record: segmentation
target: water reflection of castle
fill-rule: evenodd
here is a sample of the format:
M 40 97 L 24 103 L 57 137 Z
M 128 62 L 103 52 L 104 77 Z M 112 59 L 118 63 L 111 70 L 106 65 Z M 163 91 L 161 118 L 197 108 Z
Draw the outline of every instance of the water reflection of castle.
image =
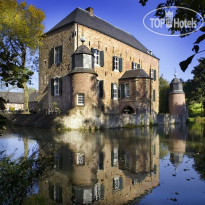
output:
M 51 172 L 51 177 L 46 181 L 39 183 L 39 194 L 46 198 L 49 203 L 55 202 L 58 204 L 70 204 L 74 203 L 79 204 L 87 204 L 91 203 L 106 204 L 122 204 L 127 202 L 136 198 L 157 186 L 159 183 L 159 137 L 151 131 L 140 133 L 136 130 L 114 131 L 111 130 L 105 133 L 89 134 L 91 133 L 85 134 L 77 132 L 71 132 L 57 138 L 54 146 L 58 148 L 55 155 L 55 170 Z
M 169 138 L 169 145 L 170 157 L 170 161 L 175 165 L 176 169 L 183 160 L 183 157 L 186 151 L 186 141 L 188 130 L 187 132 L 187 127 L 185 125 L 181 125 L 176 129 L 172 129 L 174 130 L 170 131 Z

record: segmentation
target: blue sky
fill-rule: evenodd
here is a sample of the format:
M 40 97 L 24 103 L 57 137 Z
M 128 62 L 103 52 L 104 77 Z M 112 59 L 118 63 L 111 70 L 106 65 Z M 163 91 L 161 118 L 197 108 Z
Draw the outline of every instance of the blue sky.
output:
M 194 33 L 189 36 L 184 38 L 163 36 L 153 33 L 146 29 L 143 24 L 143 19 L 146 14 L 157 7 L 159 0 L 154 0 L 156 1 L 149 0 L 146 6 L 142 7 L 138 2 L 140 0 L 27 0 L 27 4 L 32 4 L 41 9 L 45 12 L 46 18 L 44 23 L 45 27 L 45 32 L 49 30 L 77 7 L 84 9 L 88 7 L 93 7 L 95 15 L 120 28 L 135 36 L 136 38 L 150 50 L 153 50 L 154 55 L 160 58 L 160 75 L 162 74 L 170 82 L 174 76 L 175 68 L 179 78 L 186 80 L 192 77 L 191 71 L 194 66 L 197 65 L 197 58 L 202 57 L 202 54 L 195 57 L 192 63 L 188 68 L 186 72 L 182 72 L 179 66 L 179 62 L 186 59 L 188 57 L 193 54 L 192 50 L 193 44 L 199 34 L 199 32 Z M 38 88 L 38 76 L 36 73 L 33 77 L 33 83 L 32 87 Z

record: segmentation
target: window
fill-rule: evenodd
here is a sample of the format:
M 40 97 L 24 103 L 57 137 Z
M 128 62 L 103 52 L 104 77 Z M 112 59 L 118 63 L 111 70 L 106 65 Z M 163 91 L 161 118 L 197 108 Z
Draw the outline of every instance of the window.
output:
M 141 68 L 140 64 L 137 64 L 137 68 L 140 69 Z
M 55 60 L 55 64 L 58 65 L 62 62 L 62 46 L 55 47 L 55 51 L 54 49 L 55 52 L 55 56 L 54 54 Z
M 111 160 L 112 166 L 117 166 L 118 164 L 118 149 L 116 148 L 115 147 L 112 151 L 111 156 Z
M 114 177 L 113 182 L 113 190 L 116 190 L 114 191 L 119 190 L 120 185 L 119 178 L 120 177 Z
M 154 89 L 153 91 L 153 102 L 157 101 L 156 100 L 156 93 Z
M 95 66 L 99 66 L 104 67 L 104 51 L 100 51 L 97 49 L 91 48 L 91 52 L 92 52 L 95 58 L 94 59 L 94 64 Z
M 130 97 L 130 90 L 129 83 L 128 83 L 126 84 L 125 85 L 125 96 L 126 98 Z
M 123 186 L 123 178 L 118 176 L 115 176 L 113 179 L 113 190 L 115 191 L 122 190 Z
M 77 105 L 84 106 L 85 105 L 85 101 L 84 94 L 77 94 Z
M 125 84 L 119 84 L 119 90 L 118 99 L 121 99 L 125 98 Z
M 63 84 L 62 78 L 57 77 L 52 79 L 51 80 L 51 95 L 54 96 L 61 96 L 62 94 L 62 82 Z
M 116 83 L 111 83 L 111 99 L 117 100 L 118 98 L 118 87 Z
M 133 70 L 137 69 L 137 63 L 136 62 L 132 62 L 132 68 Z
M 94 61 L 95 65 L 100 66 L 100 51 L 96 49 L 94 49 L 94 58 L 95 56 Z
M 114 55 L 113 62 L 113 69 L 114 71 L 118 71 L 119 69 L 119 58 L 115 56 Z
M 78 165 L 85 165 L 85 157 L 84 153 L 75 153 L 77 154 L 76 163 Z
M 117 56 L 113 56 L 113 71 L 117 71 L 122 72 L 123 64 L 122 58 L 118 58 Z
M 54 81 L 54 96 L 59 96 L 60 92 L 59 93 L 60 89 L 60 82 L 59 78 L 55 78 Z
M 150 78 L 153 79 L 154 75 L 153 69 L 150 69 Z

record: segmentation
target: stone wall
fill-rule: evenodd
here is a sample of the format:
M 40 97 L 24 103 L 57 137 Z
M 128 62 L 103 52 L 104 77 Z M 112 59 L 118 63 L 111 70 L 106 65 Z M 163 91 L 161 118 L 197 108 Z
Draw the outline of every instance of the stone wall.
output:
M 128 114 L 108 115 L 104 115 L 99 112 L 91 113 L 83 109 L 77 108 L 76 110 L 72 110 L 69 115 L 60 116 L 50 115 L 40 115 L 36 114 L 30 115 L 25 115 L 21 114 L 15 115 L 8 115 L 9 121 L 12 124 L 25 126 L 29 126 L 42 128 L 67 129 L 99 129 L 122 128 L 131 128 L 141 126 L 163 125 L 174 124 L 179 124 L 186 123 L 187 119 L 185 115 L 177 115 L 161 114 L 157 115 L 155 114 L 151 115 L 147 114 L 134 114 L 130 115 Z

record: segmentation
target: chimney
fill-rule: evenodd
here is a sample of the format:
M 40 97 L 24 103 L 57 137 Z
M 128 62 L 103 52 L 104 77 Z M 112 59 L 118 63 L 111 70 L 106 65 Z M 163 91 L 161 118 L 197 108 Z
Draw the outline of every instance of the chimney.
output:
M 91 16 L 93 16 L 93 8 L 92 7 L 88 7 L 88 8 L 84 10 L 88 11 Z

